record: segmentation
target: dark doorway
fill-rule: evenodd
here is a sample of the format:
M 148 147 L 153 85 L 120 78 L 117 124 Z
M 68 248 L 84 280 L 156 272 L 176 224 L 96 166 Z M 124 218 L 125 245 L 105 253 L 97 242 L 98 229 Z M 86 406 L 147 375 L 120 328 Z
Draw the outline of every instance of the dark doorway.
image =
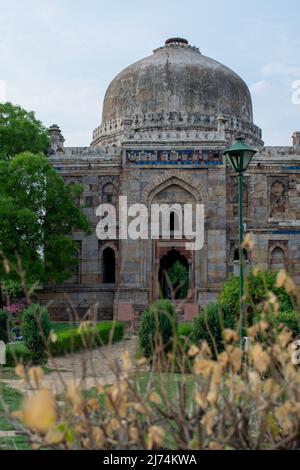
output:
M 113 249 L 109 247 L 108 247 L 104 249 L 102 256 L 102 282 L 111 284 L 115 283 L 115 253 Z
M 167 254 L 161 258 L 159 272 L 159 282 L 163 298 L 176 299 L 182 299 L 186 297 L 189 285 L 189 267 L 188 262 L 185 256 L 181 255 L 179 251 L 175 249 L 171 249 Z

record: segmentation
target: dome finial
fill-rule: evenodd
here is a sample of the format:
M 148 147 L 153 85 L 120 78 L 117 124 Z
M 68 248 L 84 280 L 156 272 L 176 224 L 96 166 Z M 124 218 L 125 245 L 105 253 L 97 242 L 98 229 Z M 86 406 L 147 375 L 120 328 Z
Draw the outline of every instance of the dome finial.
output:
M 182 44 L 189 45 L 188 40 L 178 37 L 174 37 L 176 38 L 170 38 L 165 41 L 165 45 L 178 45 Z

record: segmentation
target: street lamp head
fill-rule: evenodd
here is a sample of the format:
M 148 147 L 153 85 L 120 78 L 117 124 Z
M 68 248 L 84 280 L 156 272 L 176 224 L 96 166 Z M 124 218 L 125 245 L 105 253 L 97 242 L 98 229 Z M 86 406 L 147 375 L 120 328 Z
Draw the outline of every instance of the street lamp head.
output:
M 250 163 L 252 158 L 257 152 L 257 150 L 251 147 L 246 143 L 242 137 L 238 137 L 232 146 L 228 149 L 224 151 L 224 153 L 228 159 L 231 166 L 233 170 L 239 173 L 242 173 L 246 171 Z

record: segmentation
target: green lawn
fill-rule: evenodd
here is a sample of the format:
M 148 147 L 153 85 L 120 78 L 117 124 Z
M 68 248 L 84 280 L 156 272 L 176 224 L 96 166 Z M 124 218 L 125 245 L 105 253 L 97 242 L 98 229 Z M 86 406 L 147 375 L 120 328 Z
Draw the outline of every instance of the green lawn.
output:
M 4 384 L 0 384 L 0 392 L 1 398 L 8 407 L 10 412 L 14 411 L 20 408 L 23 396 L 19 391 L 10 388 Z M 30 445 L 26 436 L 14 436 L 14 437 L 0 438 L 0 450 L 21 450 L 30 449 Z M 4 414 L 4 410 L 1 400 L 0 403 L 0 431 L 6 431 L 13 430 L 13 426 L 9 421 Z

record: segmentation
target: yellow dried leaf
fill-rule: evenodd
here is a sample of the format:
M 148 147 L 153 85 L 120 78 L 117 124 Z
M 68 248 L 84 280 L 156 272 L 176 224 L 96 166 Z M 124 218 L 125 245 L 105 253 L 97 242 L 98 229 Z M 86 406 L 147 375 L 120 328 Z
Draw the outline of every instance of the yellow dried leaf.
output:
M 75 382 L 72 382 L 68 384 L 66 396 L 67 396 L 67 398 L 73 406 L 80 407 L 83 403 L 83 399 L 82 395 Z
M 132 363 L 130 359 L 129 353 L 128 351 L 124 351 L 120 356 L 121 360 L 122 360 L 123 366 L 126 371 L 130 370 L 132 366 Z
M 207 436 L 211 436 L 212 435 L 214 422 L 217 415 L 217 411 L 214 409 L 210 409 L 212 410 L 207 411 L 203 417 L 202 420 L 202 424 L 204 428 L 207 435 Z
M 95 412 L 99 410 L 99 403 L 97 398 L 93 398 L 89 400 L 88 400 L 87 404 L 87 408 L 89 412 Z
M 149 401 L 150 401 L 158 405 L 162 403 L 161 398 L 158 394 L 159 393 L 153 392 L 151 392 L 149 396 Z
M 24 379 L 26 374 L 25 369 L 23 364 L 18 364 L 15 368 L 15 373 L 18 377 L 23 379 L 23 377 Z
M 199 348 L 194 345 L 192 345 L 189 350 L 188 352 L 188 356 L 191 357 L 192 357 L 196 356 L 199 352 Z
M 100 449 L 104 446 L 104 433 L 102 429 L 98 427 L 93 427 L 92 429 L 92 433 L 93 439 L 97 447 Z
M 195 400 L 198 405 L 203 409 L 205 409 L 207 406 L 207 398 L 205 394 L 204 393 L 196 392 L 195 395 Z
M 134 442 L 134 443 L 137 442 L 138 438 L 138 428 L 135 426 L 130 426 L 129 429 L 129 434 L 130 440 Z
M 287 329 L 285 328 L 278 336 L 278 341 L 279 345 L 283 348 L 286 348 L 288 344 L 292 341 L 293 337 L 293 333 Z
M 248 328 L 247 331 L 247 336 L 250 337 L 256 337 L 258 332 L 258 326 L 256 325 L 253 326 Z
M 217 442 L 213 441 L 209 443 L 209 449 L 212 450 L 223 450 L 223 449 L 222 445 Z
M 148 364 L 148 360 L 144 357 L 136 361 L 137 366 L 139 366 L 140 367 Z
M 295 294 L 297 293 L 297 289 L 294 281 L 289 277 L 287 277 L 285 284 L 285 289 L 287 293 L 291 294 Z
M 241 352 L 239 348 L 235 347 L 236 348 L 231 349 L 229 356 L 229 360 L 231 365 L 233 366 L 233 370 L 236 372 L 238 372 L 240 370 L 241 366 Z
M 202 374 L 206 377 L 210 375 L 213 369 L 214 364 L 213 361 L 205 359 L 197 358 L 196 359 L 194 365 L 194 373 L 197 375 Z
M 255 369 L 259 372 L 262 373 L 266 372 L 270 364 L 270 357 L 266 351 L 264 351 L 261 345 L 257 343 L 250 350 L 251 357 L 252 357 Z
M 236 332 L 230 329 L 224 329 L 223 334 L 225 341 L 228 343 L 232 341 L 236 341 L 238 340 L 238 336 L 237 336 Z
M 39 366 L 35 366 L 37 367 L 31 367 L 28 372 L 28 376 L 29 380 L 34 382 L 37 383 L 38 383 L 43 379 L 44 375 L 43 369 Z
M 165 435 L 165 433 L 164 429 L 160 426 L 150 426 L 148 430 L 147 450 L 151 450 L 153 448 L 154 444 L 160 447 L 163 443 Z
M 22 407 L 21 414 L 22 412 L 21 419 L 25 426 L 37 432 L 44 433 L 50 430 L 55 423 L 56 419 L 56 412 L 54 400 L 52 392 L 49 390 L 39 390 L 30 394 L 25 400 Z
M 120 429 L 121 425 L 119 421 L 115 418 L 113 418 L 108 424 L 106 427 L 106 432 L 107 432 L 109 436 L 113 436 L 114 432 Z
M 278 273 L 277 275 L 275 287 L 278 288 L 282 287 L 285 284 L 287 277 L 286 271 L 283 269 L 281 269 Z
M 254 242 L 252 236 L 252 234 L 248 233 L 245 236 L 242 246 L 242 248 L 246 249 L 248 248 L 251 252 L 254 248 Z
M 45 437 L 45 442 L 48 444 L 52 445 L 56 445 L 60 443 L 64 440 L 64 433 L 56 430 L 49 430 Z
M 275 416 L 280 425 L 281 428 L 284 433 L 285 434 L 289 434 L 293 429 L 293 419 L 294 407 L 293 405 L 289 400 L 275 410 Z

